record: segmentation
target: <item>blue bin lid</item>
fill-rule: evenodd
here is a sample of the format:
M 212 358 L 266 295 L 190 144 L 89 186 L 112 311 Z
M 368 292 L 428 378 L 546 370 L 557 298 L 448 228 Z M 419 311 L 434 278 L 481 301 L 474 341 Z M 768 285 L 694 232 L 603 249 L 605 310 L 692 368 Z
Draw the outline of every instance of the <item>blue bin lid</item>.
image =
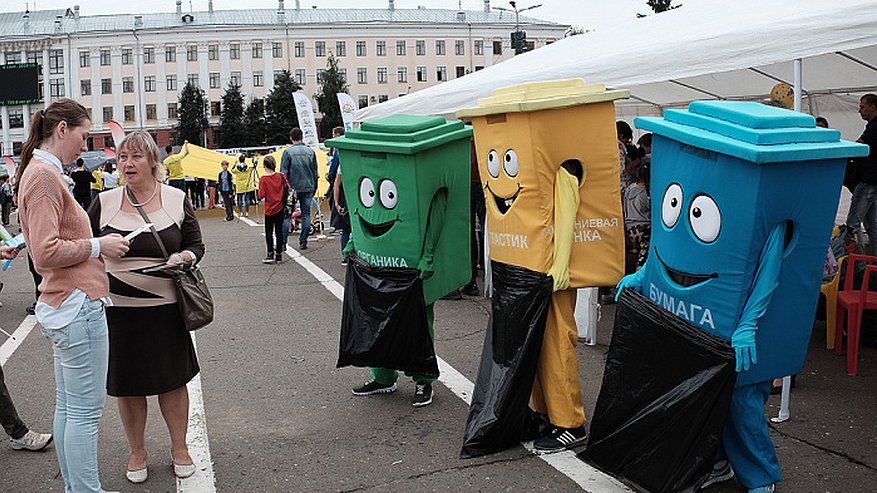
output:
M 725 154 L 756 163 L 766 163 L 837 159 L 866 156 L 870 153 L 867 145 L 840 140 L 840 131 L 816 127 L 814 118 L 806 114 L 753 102 L 725 101 L 696 101 L 689 104 L 688 110 L 665 109 L 664 118 L 639 117 L 634 120 L 637 127 L 691 146 Z

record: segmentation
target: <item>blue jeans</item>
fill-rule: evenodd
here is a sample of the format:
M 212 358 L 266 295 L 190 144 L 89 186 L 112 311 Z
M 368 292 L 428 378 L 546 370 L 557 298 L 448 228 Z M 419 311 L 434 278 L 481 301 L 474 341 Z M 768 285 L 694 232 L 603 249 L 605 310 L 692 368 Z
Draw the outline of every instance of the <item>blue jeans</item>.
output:
M 94 492 L 102 493 L 98 471 L 98 423 L 102 415 L 106 394 L 106 383 L 108 364 L 108 330 L 103 302 L 86 299 L 75 319 L 68 325 L 59 329 L 41 329 L 42 334 L 52 341 L 56 384 L 56 403 L 53 430 L 57 457 L 67 493 Z
M 250 192 L 244 193 L 237 193 L 237 203 L 239 214 L 243 214 L 242 206 L 245 204 L 247 216 L 248 215 L 250 206 Z
M 302 224 L 299 241 L 300 244 L 307 244 L 308 237 L 311 229 L 311 209 L 314 198 L 314 192 L 297 192 L 297 198 L 298 198 L 301 210 L 301 216 Z
M 770 395 L 771 380 L 763 382 L 736 387 L 733 392 L 721 439 L 720 449 L 717 454 L 717 460 L 728 459 L 739 482 L 748 489 L 752 489 L 777 483 L 782 479 L 774 446 L 769 434 L 769 429 L 764 414 L 764 407 Z
M 846 220 L 846 224 L 857 231 L 861 232 L 861 223 L 864 222 L 865 228 L 868 234 L 869 241 L 866 253 L 869 255 L 873 255 L 877 254 L 877 184 L 859 183 L 855 188 L 851 200 L 849 212 Z
M 186 193 L 186 183 L 184 179 L 173 179 L 168 181 L 169 185 L 178 189 Z

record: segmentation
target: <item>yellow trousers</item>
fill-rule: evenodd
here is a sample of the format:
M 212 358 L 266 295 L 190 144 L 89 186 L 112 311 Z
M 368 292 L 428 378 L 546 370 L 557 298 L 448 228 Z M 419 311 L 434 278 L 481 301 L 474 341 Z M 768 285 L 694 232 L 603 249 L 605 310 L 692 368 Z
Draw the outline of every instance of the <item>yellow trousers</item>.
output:
M 531 405 L 535 411 L 548 415 L 552 425 L 564 428 L 576 428 L 586 423 L 584 411 L 582 390 L 579 378 L 577 354 L 575 349 L 578 341 L 578 334 L 574 316 L 576 297 L 576 289 L 566 289 L 552 294 L 539 361 L 531 395 Z

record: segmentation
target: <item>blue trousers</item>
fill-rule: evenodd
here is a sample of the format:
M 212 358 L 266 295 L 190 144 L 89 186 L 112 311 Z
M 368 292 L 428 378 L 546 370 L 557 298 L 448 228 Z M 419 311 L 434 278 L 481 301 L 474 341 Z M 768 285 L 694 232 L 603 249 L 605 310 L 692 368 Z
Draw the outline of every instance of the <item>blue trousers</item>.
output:
M 739 482 L 748 489 L 756 488 L 776 483 L 782 479 L 775 450 L 764 414 L 764 407 L 770 395 L 771 381 L 767 381 L 736 387 L 732 394 L 730 407 L 723 430 L 720 448 L 717 456 L 718 460 L 728 459 Z

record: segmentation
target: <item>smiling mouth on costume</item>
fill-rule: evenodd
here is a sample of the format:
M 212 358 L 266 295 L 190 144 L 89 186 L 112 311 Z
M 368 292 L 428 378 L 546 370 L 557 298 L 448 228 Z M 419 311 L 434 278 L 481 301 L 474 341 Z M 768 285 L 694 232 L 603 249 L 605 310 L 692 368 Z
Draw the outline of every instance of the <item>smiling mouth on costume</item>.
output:
M 688 273 L 674 269 L 668 266 L 659 255 L 656 247 L 652 247 L 656 256 L 673 282 L 684 287 L 689 287 L 697 285 L 707 281 L 710 279 L 719 277 L 717 273 L 705 274 L 696 274 Z
M 519 184 L 516 191 L 511 197 L 506 198 L 497 196 L 490 188 L 488 183 L 486 186 L 487 189 L 493 197 L 500 214 L 505 215 L 511 207 L 517 198 L 520 193 L 521 188 Z
M 389 221 L 383 223 L 377 224 L 373 224 L 367 221 L 357 212 L 357 215 L 363 228 L 371 235 L 375 237 L 379 237 L 385 234 L 393 227 L 395 223 L 399 221 L 398 217 Z

